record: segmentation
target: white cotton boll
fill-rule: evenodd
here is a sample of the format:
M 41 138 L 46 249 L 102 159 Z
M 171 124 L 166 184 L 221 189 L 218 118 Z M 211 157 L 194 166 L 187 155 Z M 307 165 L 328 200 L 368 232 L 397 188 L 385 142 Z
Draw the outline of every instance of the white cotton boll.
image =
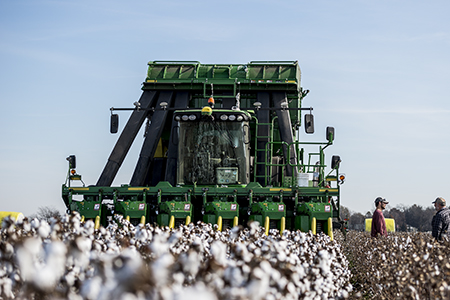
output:
M 154 279 L 157 286 L 163 286 L 167 283 L 169 275 L 171 271 L 170 268 L 174 261 L 173 257 L 170 253 L 166 253 L 162 255 L 151 265 L 152 272 L 154 275 Z
M 75 282 L 76 278 L 75 274 L 74 272 L 70 272 L 64 276 L 65 281 L 66 281 L 68 286 L 73 286 Z
M 252 277 L 259 279 L 261 279 L 265 276 L 264 272 L 261 268 L 257 267 L 255 268 L 254 268 L 252 273 Z
M 30 279 L 34 275 L 35 271 L 35 266 L 39 252 L 42 250 L 42 241 L 37 238 L 28 238 L 23 244 L 16 252 L 17 259 L 22 278 L 26 281 Z
M 30 232 L 31 230 L 31 225 L 30 223 L 26 221 L 26 222 L 23 223 L 23 228 L 24 232 Z
M 267 295 L 268 283 L 267 281 L 255 278 L 250 281 L 246 288 L 247 292 L 246 298 L 250 299 L 251 300 L 257 300 L 262 299 Z
M 200 268 L 201 260 L 201 256 L 196 252 L 191 250 L 187 253 L 183 253 L 180 257 L 180 261 L 183 272 L 194 277 L 196 276 Z
M 259 266 L 266 274 L 268 276 L 271 274 L 269 273 L 273 271 L 273 269 L 269 262 L 267 261 L 262 261 Z
M 51 243 L 46 245 L 45 250 L 45 264 L 41 268 L 37 268 L 33 275 L 32 281 L 35 286 L 42 291 L 50 291 L 54 289 L 54 288 L 65 271 L 66 254 L 67 250 L 63 242 L 55 241 Z
M 225 274 L 224 275 L 225 279 L 229 281 L 230 285 L 233 287 L 239 287 L 244 285 L 245 281 L 245 279 L 242 273 L 240 268 L 236 267 L 230 267 L 225 270 Z
M 281 278 L 281 274 L 278 270 L 274 269 L 271 269 L 270 274 L 271 279 L 275 282 L 278 282 Z
M 232 228 L 230 232 L 230 238 L 234 240 L 235 239 L 239 237 L 239 233 L 241 230 L 242 229 L 238 226 L 236 226 Z
M 7 299 L 13 299 L 14 297 L 14 295 L 12 291 L 13 283 L 13 282 L 10 278 L 4 277 L 6 278 L 0 278 L 0 295 L 3 293 Z
M 185 275 L 181 272 L 178 272 L 174 274 L 173 273 L 172 278 L 173 280 L 175 285 L 179 286 L 183 286 L 181 285 L 183 284 L 185 279 Z
M 185 288 L 181 291 L 174 294 L 173 297 L 174 300 L 216 300 L 218 299 L 216 295 L 212 292 L 206 289 L 203 284 L 199 283 L 198 283 L 194 286 Z
M 141 241 L 139 242 L 144 242 L 146 241 L 148 237 L 148 233 L 146 229 L 143 224 L 139 224 L 137 228 L 136 227 L 136 232 L 135 236 L 136 240 Z
M 93 244 L 92 240 L 86 237 L 80 236 L 75 239 L 75 243 L 76 247 L 71 250 L 69 258 L 72 260 L 74 264 L 83 268 L 84 268 L 88 267 L 90 258 L 90 252 L 92 248 L 93 250 Z
M 318 255 L 320 259 L 318 267 L 320 268 L 323 274 L 326 274 L 330 272 L 331 261 L 330 260 L 330 254 L 325 250 L 320 250 L 318 254 Z
M 129 249 L 124 250 L 120 256 L 113 260 L 113 269 L 115 273 L 115 277 L 117 281 L 123 284 L 128 284 L 136 278 L 136 276 L 139 272 L 142 265 L 142 261 L 141 257 L 138 252 L 135 251 L 128 248 Z
M 8 259 L 12 257 L 14 253 L 14 248 L 10 243 L 6 242 L 4 242 L 0 241 L 1 244 L 4 244 L 0 246 L 0 249 L 2 249 L 2 251 L 0 251 L 0 258 L 4 258 Z
M 218 241 L 215 241 L 211 246 L 211 253 L 214 259 L 219 265 L 224 266 L 225 266 L 227 261 L 226 256 L 227 252 L 227 248 L 226 244 L 223 243 Z
M 36 218 L 34 218 L 31 222 L 31 226 L 33 229 L 37 229 L 39 227 L 40 223 L 40 221 Z
M 86 299 L 99 299 L 98 297 L 102 288 L 102 279 L 99 277 L 93 277 L 93 278 L 86 280 L 82 285 L 80 291 L 81 296 Z
M 284 290 L 286 286 L 289 282 L 285 277 L 280 278 L 277 282 L 276 280 L 276 283 L 277 285 L 279 290 Z
M 156 235 L 153 240 L 149 247 L 150 247 L 150 249 L 155 256 L 156 257 L 158 257 L 168 252 L 169 248 L 169 246 L 165 237 L 161 235 Z
M 182 235 L 180 231 L 174 231 L 170 236 L 168 240 L 168 243 L 171 245 L 173 245 L 177 243 L 181 237 Z
M 88 252 L 91 250 L 92 244 L 92 240 L 88 238 L 84 237 L 77 237 L 75 241 L 78 249 L 82 252 Z
M 44 220 L 42 220 L 38 229 L 38 233 L 41 238 L 47 238 L 49 236 L 51 229 L 49 224 Z
M 85 236 L 90 236 L 94 234 L 95 230 L 95 223 L 91 220 L 89 220 L 84 223 L 84 224 L 82 232 Z

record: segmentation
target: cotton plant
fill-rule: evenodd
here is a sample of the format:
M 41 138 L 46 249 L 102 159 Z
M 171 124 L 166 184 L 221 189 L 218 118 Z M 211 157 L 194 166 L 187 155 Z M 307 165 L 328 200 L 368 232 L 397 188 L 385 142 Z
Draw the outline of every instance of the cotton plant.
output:
M 247 229 L 239 226 L 219 232 L 214 225 L 200 222 L 173 228 L 138 224 L 134 225 L 120 216 L 106 227 L 95 228 L 92 220 L 82 222 L 78 213 L 48 222 L 37 220 L 26 220 L 21 224 L 5 223 L 1 230 L 2 238 L 0 245 L 0 297 L 7 299 L 17 298 L 36 299 L 45 294 L 49 297 L 77 300 L 88 299 L 196 299 L 333 299 L 346 298 L 351 288 L 347 261 L 338 243 L 331 241 L 327 235 L 314 235 L 297 231 L 284 231 L 281 236 L 277 230 L 271 230 L 267 236 L 263 227 L 254 221 Z

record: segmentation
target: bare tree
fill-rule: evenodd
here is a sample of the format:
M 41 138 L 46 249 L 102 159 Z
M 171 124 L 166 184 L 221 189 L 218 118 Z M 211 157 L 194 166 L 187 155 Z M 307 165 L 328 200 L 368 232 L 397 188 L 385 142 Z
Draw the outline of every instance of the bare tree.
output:
M 28 217 L 29 219 L 33 219 L 36 218 L 40 220 L 46 220 L 47 222 L 52 218 L 60 218 L 63 216 L 62 215 L 59 210 L 58 210 L 53 207 L 44 206 L 38 208 L 37 213 L 33 214 Z

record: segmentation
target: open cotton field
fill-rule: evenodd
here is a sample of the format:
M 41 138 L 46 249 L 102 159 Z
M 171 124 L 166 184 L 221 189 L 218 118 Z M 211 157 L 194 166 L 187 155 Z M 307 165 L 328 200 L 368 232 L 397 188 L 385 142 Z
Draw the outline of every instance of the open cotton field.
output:
M 78 214 L 49 223 L 36 220 L 15 225 L 5 220 L 1 229 L 0 260 L 0 295 L 5 299 L 181 299 L 333 299 L 346 298 L 352 290 L 347 260 L 340 244 L 332 241 L 328 236 L 286 231 L 281 237 L 276 230 L 266 236 L 263 228 L 254 223 L 247 229 L 238 227 L 222 232 L 215 230 L 211 224 L 191 224 L 174 230 L 150 226 L 134 226 L 125 220 L 119 220 L 120 226 L 116 224 L 95 231 L 93 221 L 81 222 Z
M 341 235 L 339 239 L 349 261 L 349 266 L 352 273 L 352 282 L 356 293 L 352 296 L 361 295 L 368 299 L 450 299 L 450 245 L 449 241 L 437 242 L 429 234 L 420 232 L 414 233 L 394 233 L 383 239 L 372 239 L 369 233 L 363 232 L 350 231 L 345 242 Z
M 435 243 L 428 234 L 393 234 L 385 239 L 372 239 L 368 234 L 350 231 L 345 240 L 341 232 L 335 232 L 334 242 L 327 235 L 285 231 L 281 237 L 275 229 L 266 237 L 263 228 L 254 223 L 248 228 L 237 227 L 223 232 L 217 231 L 212 225 L 201 223 L 184 226 L 174 230 L 146 225 L 134 226 L 125 220 L 119 219 L 117 224 L 95 230 L 93 221 L 81 222 L 78 214 L 49 222 L 34 220 L 16 224 L 7 219 L 2 223 L 0 249 L 0 299 L 184 299 L 356 299 L 448 299 L 450 294 L 447 284 L 450 272 L 449 242 Z

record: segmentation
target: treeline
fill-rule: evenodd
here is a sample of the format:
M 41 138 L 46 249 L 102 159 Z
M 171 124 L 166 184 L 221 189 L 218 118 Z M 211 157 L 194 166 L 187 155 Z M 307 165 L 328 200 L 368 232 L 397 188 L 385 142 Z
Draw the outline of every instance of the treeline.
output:
M 386 209 L 383 213 L 385 218 L 393 218 L 395 221 L 396 231 L 415 231 L 426 232 L 432 230 L 431 221 L 436 212 L 433 206 L 425 207 L 415 204 L 408 207 L 401 205 L 390 209 Z M 361 213 L 356 213 L 352 212 L 346 207 L 341 206 L 341 217 L 348 220 L 348 228 L 355 230 L 365 230 L 365 218 L 372 218 L 373 211 L 369 211 L 364 215 Z

